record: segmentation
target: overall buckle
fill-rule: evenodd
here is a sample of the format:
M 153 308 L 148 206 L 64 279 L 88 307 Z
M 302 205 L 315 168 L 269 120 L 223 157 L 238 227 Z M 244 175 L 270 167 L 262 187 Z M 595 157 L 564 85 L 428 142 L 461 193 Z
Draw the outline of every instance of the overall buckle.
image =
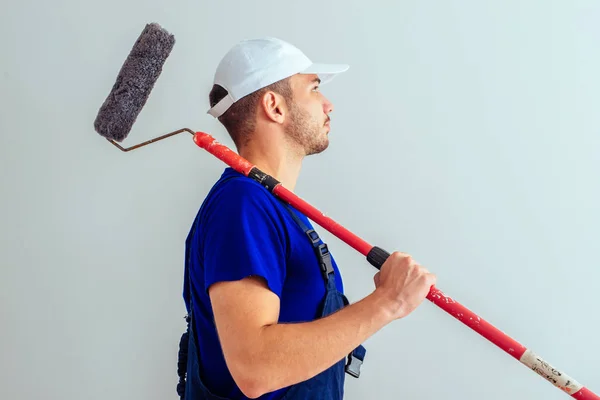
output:
M 327 244 L 323 243 L 318 245 L 320 239 L 318 235 L 314 229 L 310 229 L 305 232 L 313 245 L 313 247 L 318 258 L 322 275 L 325 281 L 327 281 L 329 277 L 329 274 L 334 273 L 331 257 Z
M 320 261 L 320 267 L 322 274 L 323 278 L 327 281 L 330 274 L 334 273 L 333 264 L 332 266 L 331 256 L 327 244 L 324 243 L 316 247 L 315 251 L 316 251 Z
M 363 363 L 363 360 L 362 360 L 350 353 L 348 356 L 348 361 L 345 367 L 345 371 L 350 375 L 356 378 L 359 378 L 360 374 L 360 369 Z

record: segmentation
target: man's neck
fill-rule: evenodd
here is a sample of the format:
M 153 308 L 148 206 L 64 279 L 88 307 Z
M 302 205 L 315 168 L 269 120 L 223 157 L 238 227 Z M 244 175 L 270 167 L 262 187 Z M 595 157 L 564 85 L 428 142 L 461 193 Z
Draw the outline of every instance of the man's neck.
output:
M 262 171 L 277 179 L 287 189 L 293 192 L 295 188 L 300 172 L 302 164 L 302 157 L 292 152 L 284 146 L 264 145 L 254 145 L 245 147 L 239 150 L 239 154 Z

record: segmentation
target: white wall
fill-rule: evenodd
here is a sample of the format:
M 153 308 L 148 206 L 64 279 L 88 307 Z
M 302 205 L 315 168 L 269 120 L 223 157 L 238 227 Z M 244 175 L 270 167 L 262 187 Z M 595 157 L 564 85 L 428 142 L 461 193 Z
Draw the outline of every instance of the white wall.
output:
M 350 63 L 351 70 L 322 89 L 334 103 L 330 150 L 306 161 L 296 193 L 373 244 L 410 253 L 436 273 L 442 290 L 588 387 L 600 394 L 598 330 L 600 326 L 597 291 L 600 224 L 600 153 L 599 2 L 589 1 L 445 1 L 361 2 L 308 0 L 301 2 L 263 1 L 113 1 L 28 1 L 4 3 L 0 20 L 1 56 L 0 87 L 1 266 L 0 271 L 0 399 L 175 399 L 177 344 L 185 328 L 182 295 L 183 242 L 198 206 L 225 165 L 183 135 L 128 154 L 119 152 L 94 132 L 92 123 L 135 39 L 147 22 L 157 21 L 176 36 L 177 42 L 153 93 L 125 144 L 130 145 L 182 127 L 206 131 L 231 146 L 224 130 L 205 113 L 214 67 L 227 48 L 246 36 L 273 35 L 293 42 L 315 60 Z M 387 327 L 367 341 L 368 357 L 360 379 L 347 381 L 347 399 L 563 399 L 567 396 L 428 301 L 412 317 Z M 322 232 L 343 269 L 348 295 L 354 301 L 371 292 L 374 269 L 359 254 L 326 232 Z

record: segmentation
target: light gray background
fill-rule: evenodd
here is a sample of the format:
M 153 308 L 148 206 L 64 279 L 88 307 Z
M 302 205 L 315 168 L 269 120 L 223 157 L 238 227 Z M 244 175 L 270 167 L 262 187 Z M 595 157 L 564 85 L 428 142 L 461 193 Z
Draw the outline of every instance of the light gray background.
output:
M 389 250 L 407 251 L 438 275 L 438 287 L 596 392 L 600 394 L 598 285 L 598 240 L 600 236 L 599 132 L 600 59 L 598 55 L 600 3 L 593 1 L 404 1 L 400 2 L 316 1 L 97 1 L 4 1 L 0 24 L 1 263 L 0 399 L 176 399 L 176 352 L 186 313 L 181 299 L 184 238 L 203 198 L 225 165 L 183 135 L 128 154 L 120 152 L 94 132 L 92 123 L 134 41 L 146 23 L 156 21 L 176 35 L 177 43 L 153 92 L 125 145 L 131 145 L 182 127 L 203 130 L 232 146 L 223 129 L 205 113 L 214 68 L 225 51 L 241 38 L 275 35 L 296 44 L 316 61 L 349 62 L 351 69 L 322 90 L 334 103 L 330 150 L 305 162 L 296 193 L 362 237 Z M 367 341 L 368 357 L 360 379 L 347 381 L 347 399 L 412 399 L 560 400 L 568 397 L 428 301 L 407 319 L 390 325 Z M 354 301 L 371 292 L 374 269 L 356 252 L 320 228 L 341 266 L 349 298 Z

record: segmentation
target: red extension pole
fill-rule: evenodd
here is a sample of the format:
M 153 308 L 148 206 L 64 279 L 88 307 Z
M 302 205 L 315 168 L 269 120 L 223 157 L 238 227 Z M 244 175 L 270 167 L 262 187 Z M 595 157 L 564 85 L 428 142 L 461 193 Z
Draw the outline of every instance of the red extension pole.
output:
M 575 399 L 584 400 L 600 400 L 600 397 L 561 371 L 550 365 L 540 357 L 465 307 L 446 295 L 439 289 L 432 287 L 427 299 L 490 341 L 523 364 Z M 311 219 L 365 256 L 369 255 L 374 246 L 354 234 L 332 219 L 326 216 L 317 209 L 275 181 L 275 186 L 270 188 L 273 194 L 292 205 Z M 208 134 L 201 132 L 196 132 L 194 136 L 194 142 L 237 171 L 248 177 L 257 168 L 227 147 L 217 142 L 215 138 Z

